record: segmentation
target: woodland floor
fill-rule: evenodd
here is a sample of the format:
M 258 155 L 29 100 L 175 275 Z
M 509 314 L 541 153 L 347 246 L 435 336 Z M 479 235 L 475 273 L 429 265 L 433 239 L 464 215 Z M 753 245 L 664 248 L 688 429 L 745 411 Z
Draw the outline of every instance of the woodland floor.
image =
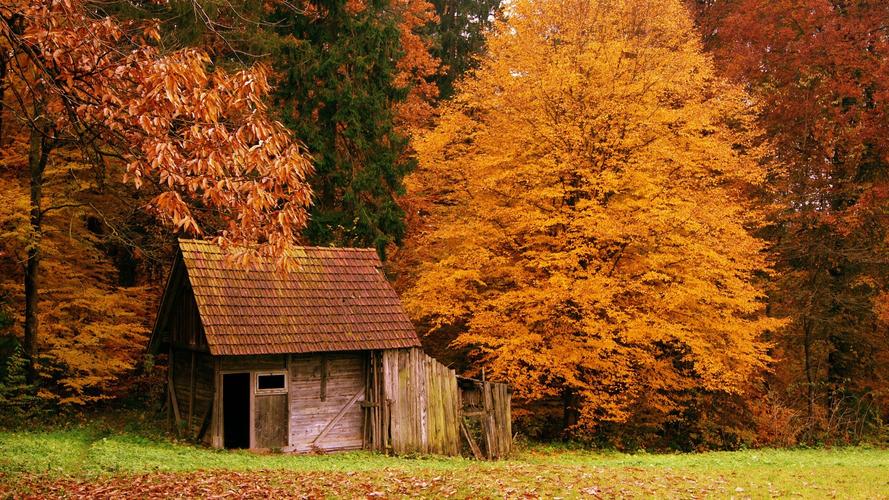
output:
M 273 498 L 376 497 L 529 498 L 698 497 L 741 498 L 787 497 L 827 498 L 889 498 L 889 450 L 874 448 L 759 450 L 689 454 L 628 454 L 533 445 L 521 448 L 511 460 L 489 463 L 457 458 L 419 457 L 398 458 L 360 452 L 313 456 L 259 455 L 246 452 L 220 452 L 184 444 L 129 428 L 115 429 L 82 424 L 59 430 L 0 432 L 0 497 L 40 498 L 203 497 Z

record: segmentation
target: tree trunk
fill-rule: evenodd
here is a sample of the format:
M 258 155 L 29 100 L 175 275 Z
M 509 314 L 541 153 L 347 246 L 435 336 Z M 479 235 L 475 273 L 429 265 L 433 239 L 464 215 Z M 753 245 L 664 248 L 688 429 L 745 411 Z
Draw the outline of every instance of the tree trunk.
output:
M 562 392 L 563 414 L 563 431 L 567 436 L 567 431 L 579 422 L 579 401 L 575 392 L 569 388 L 565 388 Z
M 5 106 L 5 89 L 7 77 L 8 65 L 7 55 L 4 53 L 0 55 L 0 148 L 3 144 L 3 122 Z
M 49 135 L 51 129 L 42 116 L 42 107 L 38 106 L 34 115 L 36 116 L 35 125 L 31 130 L 28 163 L 30 178 L 30 229 L 24 276 L 25 300 L 24 347 L 27 362 L 27 372 L 28 382 L 32 384 L 37 382 L 38 331 L 39 323 L 38 315 L 40 254 L 42 211 L 42 187 L 45 169 L 52 146 L 52 141 Z
M 815 385 L 811 356 L 812 342 L 812 323 L 806 318 L 803 323 L 804 337 L 804 360 L 805 372 L 807 383 L 807 417 L 810 428 L 814 426 Z

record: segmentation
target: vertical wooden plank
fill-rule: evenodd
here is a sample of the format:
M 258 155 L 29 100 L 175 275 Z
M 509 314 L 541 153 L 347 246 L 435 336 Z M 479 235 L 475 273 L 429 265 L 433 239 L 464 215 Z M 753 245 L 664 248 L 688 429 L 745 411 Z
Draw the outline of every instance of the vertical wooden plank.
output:
M 455 372 L 444 367 L 444 372 L 446 377 L 446 387 L 447 395 L 444 403 L 445 407 L 445 428 L 447 435 L 447 444 L 446 453 L 453 456 L 459 454 L 459 424 L 458 420 L 459 416 L 457 393 L 457 384 Z
M 381 447 L 379 431 L 380 425 L 380 417 L 381 405 L 378 388 L 379 380 L 379 373 L 377 367 L 377 361 L 378 355 L 377 351 L 372 351 L 370 358 L 370 372 L 371 377 L 369 389 L 369 398 L 375 406 L 370 408 L 371 420 L 370 424 L 372 427 L 371 436 L 371 449 L 378 451 Z
M 326 401 L 327 392 L 328 376 L 328 361 L 326 353 L 321 353 L 321 370 L 320 393 L 320 399 L 322 402 Z
M 400 396 L 400 376 L 399 367 L 401 350 L 397 351 L 390 351 L 390 355 L 388 360 L 389 374 L 389 395 L 390 427 L 392 452 L 399 453 L 402 442 L 399 410 Z
M 398 421 L 399 425 L 402 429 L 402 444 L 400 452 L 405 453 L 416 449 L 416 420 L 414 410 L 415 400 L 412 396 L 412 376 L 409 351 L 405 351 L 400 354 L 399 359 L 399 392 L 400 396 L 398 401 L 399 415 Z
M 404 440 L 403 433 L 403 427 L 401 423 L 400 379 L 401 375 L 399 368 L 401 362 L 402 350 L 394 352 L 390 362 L 390 366 L 392 373 L 392 378 L 391 385 L 392 393 L 390 408 L 390 416 L 392 428 L 392 440 L 393 452 L 399 453 Z
M 490 401 L 491 401 L 489 413 L 490 417 L 490 439 L 491 459 L 497 459 L 499 455 L 499 431 L 496 424 L 497 420 L 496 391 L 496 384 L 492 383 L 488 383 L 486 388 L 490 396 Z
M 392 451 L 393 447 L 392 410 L 392 397 L 393 399 L 392 382 L 393 376 L 391 368 L 392 350 L 386 350 L 381 353 L 382 385 L 381 383 L 382 397 L 381 396 L 382 412 L 381 416 L 382 424 L 382 437 L 383 449 L 387 452 Z
M 449 382 L 447 370 L 443 365 L 436 363 L 436 370 L 438 374 L 439 396 L 439 406 L 438 419 L 440 446 L 440 454 L 450 454 L 448 426 L 448 417 L 447 406 L 449 398 Z
M 422 453 L 429 453 L 429 427 L 427 407 L 429 399 L 429 388 L 427 382 L 426 371 L 427 361 L 426 356 L 419 347 L 412 349 L 413 361 L 415 367 L 415 374 L 420 390 L 420 396 L 417 400 L 417 408 L 419 419 L 419 434 Z
M 447 440 L 445 418 L 446 384 L 447 380 L 446 375 L 443 371 L 443 366 L 433 360 L 436 384 L 435 415 L 435 430 L 437 453 L 442 454 L 446 454 L 447 450 Z
M 413 350 L 409 350 L 405 352 L 404 361 L 404 366 L 406 377 L 404 403 L 407 410 L 406 418 L 409 430 L 408 447 L 405 452 L 420 452 L 420 438 L 419 434 L 420 428 L 419 416 L 417 410 L 418 400 L 420 392 L 415 372 L 415 365 L 413 362 Z
M 196 379 L 197 375 L 196 358 L 195 360 L 196 354 L 192 349 L 190 359 L 190 385 L 188 419 L 186 428 L 187 436 L 190 438 L 194 437 L 194 420 L 193 422 L 194 413 L 196 390 Z
M 494 419 L 492 408 L 493 404 L 490 384 L 483 382 L 481 383 L 484 414 L 482 422 L 487 459 L 494 460 L 496 452 L 495 432 L 493 419 Z
M 419 374 L 419 364 L 417 361 L 417 349 L 414 348 L 409 351 L 407 360 L 408 364 L 411 382 L 409 394 L 410 394 L 411 421 L 413 422 L 412 431 L 412 448 L 410 451 L 422 453 L 426 452 L 423 446 L 424 442 L 424 424 L 421 414 L 421 405 L 425 403 L 424 394 L 425 384 L 425 380 L 421 380 Z
M 506 428 L 506 434 L 509 444 L 507 448 L 507 453 L 511 455 L 512 453 L 512 395 L 509 391 L 509 386 L 504 385 L 503 389 L 506 394 L 506 397 L 504 401 L 504 405 L 506 406 L 506 410 L 504 412 L 506 415 L 506 420 L 505 424 Z
M 211 447 L 216 448 L 222 448 L 224 445 L 222 438 L 222 427 L 223 423 L 222 404 L 222 377 L 220 371 L 220 360 L 216 357 L 213 358 L 213 372 L 214 394 L 212 403 L 213 407 L 213 421 L 211 425 Z
M 249 372 L 249 448 L 252 449 L 256 448 L 255 416 L 255 372 Z
M 434 377 L 435 390 L 434 406 L 435 410 L 434 415 L 434 434 L 436 445 L 436 453 L 442 454 L 445 452 L 444 429 L 444 423 L 443 386 L 444 378 L 440 368 L 440 364 L 434 360 L 430 359 L 433 377 Z
M 384 433 L 383 432 L 384 448 L 388 451 L 393 445 L 393 436 L 394 432 L 391 419 L 392 410 L 391 406 L 393 397 L 392 384 L 393 375 L 391 369 L 392 350 L 385 350 L 382 355 L 383 385 L 383 401 L 384 405 L 383 409 L 384 413 L 383 417 Z
M 460 450 L 460 425 L 462 422 L 462 405 L 461 392 L 456 378 L 456 374 L 454 370 L 450 370 L 452 380 L 451 385 L 451 389 L 453 393 L 452 397 L 453 401 L 452 411 L 454 415 L 453 433 L 452 452 L 455 455 L 459 454 Z
M 372 382 L 371 377 L 372 351 L 363 364 L 364 384 L 363 382 L 365 397 L 364 395 L 365 405 L 362 410 L 362 450 L 372 449 L 372 407 L 368 405 L 373 404 L 373 400 L 371 388 Z
M 421 447 L 421 438 L 420 434 L 421 426 L 419 418 L 418 406 L 420 395 L 420 388 L 416 373 L 416 366 L 414 362 L 415 352 L 412 348 L 406 354 L 405 360 L 408 377 L 408 386 L 406 391 L 409 411 L 409 419 L 411 426 L 410 451 L 415 452 L 422 452 Z
M 435 453 L 436 448 L 435 411 L 435 401 L 436 397 L 435 390 L 435 375 L 433 372 L 434 367 L 431 362 L 431 359 L 421 353 L 420 357 L 421 361 L 422 376 L 426 385 L 426 400 L 423 406 L 425 417 L 426 426 L 425 431 L 425 453 Z
M 502 401 L 502 384 L 494 384 L 493 391 L 494 395 L 495 426 L 496 430 L 498 447 L 497 452 L 497 457 L 500 458 L 505 454 L 505 443 L 503 436 L 505 430 L 503 426 Z
M 291 354 L 287 354 L 284 359 L 285 373 L 285 377 L 287 381 L 286 404 L 286 438 L 285 447 L 289 449 L 292 445 L 291 441 L 292 439 L 292 419 L 290 418 L 291 406 L 291 386 L 290 379 L 292 378 L 291 373 Z
M 175 387 L 175 377 L 174 373 L 175 369 L 174 358 L 174 350 L 171 345 L 169 352 L 168 371 L 168 390 L 170 397 L 170 404 L 173 410 L 174 424 L 174 430 L 178 438 L 180 434 L 181 416 L 179 409 L 177 393 Z
M 499 437 L 501 453 L 499 457 L 505 458 L 509 455 L 510 451 L 511 437 L 507 420 L 506 413 L 507 404 L 506 403 L 507 396 L 506 392 L 507 386 L 504 384 L 499 384 L 499 410 L 498 414 L 500 417 L 498 424 L 500 431 L 500 439 Z
M 504 453 L 502 458 L 507 458 L 511 453 L 512 442 L 511 427 L 511 423 L 509 414 L 510 406 L 510 398 L 508 392 L 508 387 L 506 384 L 502 384 L 501 389 L 502 393 L 501 402 L 503 419 L 501 425 L 504 431 L 503 433 Z
M 371 361 L 372 359 L 371 367 L 373 375 L 371 390 L 373 394 L 373 400 L 375 405 L 372 409 L 373 413 L 373 450 L 383 450 L 382 439 L 382 423 L 381 421 L 383 401 L 382 400 L 380 364 L 380 351 L 373 351 Z
M 456 374 L 452 370 L 448 370 L 449 376 L 449 390 L 450 394 L 448 406 L 449 418 L 450 449 L 449 454 L 454 455 L 459 454 L 459 422 L 460 418 L 459 409 L 459 401 L 458 396 L 459 392 L 457 386 Z
M 374 433 L 374 437 L 375 449 L 379 451 L 385 451 L 385 445 L 383 435 L 383 414 L 385 402 L 383 395 L 381 352 L 376 350 L 373 356 L 374 384 L 373 388 L 374 394 L 374 400 L 377 406 L 374 409 L 375 420 Z

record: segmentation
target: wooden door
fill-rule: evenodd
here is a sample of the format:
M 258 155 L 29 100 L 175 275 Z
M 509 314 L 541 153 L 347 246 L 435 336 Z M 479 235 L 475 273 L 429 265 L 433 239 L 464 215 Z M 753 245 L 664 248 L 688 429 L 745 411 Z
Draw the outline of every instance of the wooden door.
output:
M 266 449 L 280 449 L 287 446 L 287 394 L 263 395 L 256 394 L 254 399 L 255 417 L 254 421 L 255 435 L 255 448 Z

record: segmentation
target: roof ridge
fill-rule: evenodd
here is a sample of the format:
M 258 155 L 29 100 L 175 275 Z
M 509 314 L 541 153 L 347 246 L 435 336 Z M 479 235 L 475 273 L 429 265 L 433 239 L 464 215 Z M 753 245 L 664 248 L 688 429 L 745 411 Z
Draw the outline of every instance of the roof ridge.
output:
M 345 247 L 323 246 L 301 245 L 294 245 L 291 249 L 306 250 L 310 249 L 313 250 L 340 251 L 358 251 L 363 252 L 372 251 L 376 253 L 376 249 L 372 247 Z M 190 243 L 211 246 L 221 249 L 221 247 L 212 241 L 189 238 L 178 238 L 177 243 Z

